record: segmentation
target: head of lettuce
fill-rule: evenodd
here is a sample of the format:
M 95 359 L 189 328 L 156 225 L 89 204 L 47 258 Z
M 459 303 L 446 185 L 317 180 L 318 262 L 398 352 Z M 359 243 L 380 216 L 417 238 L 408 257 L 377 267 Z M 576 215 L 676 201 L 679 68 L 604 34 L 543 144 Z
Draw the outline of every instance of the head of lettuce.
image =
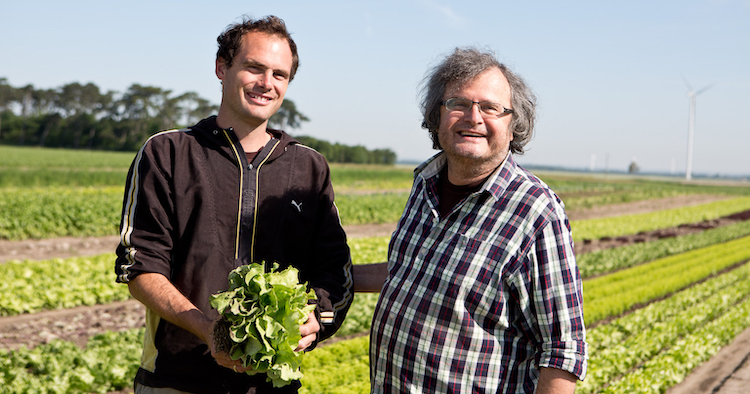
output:
M 315 293 L 299 282 L 298 270 L 293 267 L 278 272 L 278 264 L 274 263 L 270 271 L 266 273 L 265 264 L 252 263 L 237 268 L 229 273 L 229 289 L 211 296 L 210 303 L 222 317 L 216 325 L 215 337 L 217 348 L 227 352 L 233 360 L 241 360 L 245 367 L 251 367 L 247 374 L 266 373 L 269 381 L 276 387 L 282 387 L 302 378 L 303 374 L 300 370 L 301 361 L 304 353 L 294 351 L 301 337 L 298 327 L 305 322 L 309 313 L 316 307 L 308 302 L 316 298 Z

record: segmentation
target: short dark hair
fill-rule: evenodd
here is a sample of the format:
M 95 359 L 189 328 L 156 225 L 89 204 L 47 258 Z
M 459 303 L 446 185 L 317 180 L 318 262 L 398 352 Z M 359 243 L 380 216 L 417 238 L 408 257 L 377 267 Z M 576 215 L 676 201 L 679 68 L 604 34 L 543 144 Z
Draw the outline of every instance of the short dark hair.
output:
M 439 64 L 430 70 L 423 82 L 421 107 L 423 118 L 422 127 L 429 131 L 435 149 L 442 149 L 438 140 L 438 130 L 440 122 L 440 107 L 445 95 L 446 88 L 449 83 L 454 83 L 460 86 L 469 82 L 480 74 L 492 68 L 496 68 L 500 70 L 508 81 L 511 89 L 512 120 L 509 126 L 513 133 L 513 138 L 509 149 L 512 153 L 523 154 L 525 145 L 532 137 L 535 119 L 536 97 L 526 84 L 521 77 L 512 72 L 507 66 L 499 62 L 492 52 L 484 52 L 472 47 L 462 48 L 457 48 Z
M 221 59 L 226 63 L 227 67 L 231 67 L 235 56 L 242 42 L 243 37 L 248 33 L 253 32 L 260 32 L 280 37 L 286 39 L 292 52 L 292 65 L 289 78 L 290 82 L 294 77 L 299 65 L 299 59 L 296 45 L 287 29 L 283 20 L 275 16 L 270 15 L 260 19 L 256 20 L 244 15 L 242 22 L 230 25 L 217 39 L 219 47 L 217 53 L 217 60 Z

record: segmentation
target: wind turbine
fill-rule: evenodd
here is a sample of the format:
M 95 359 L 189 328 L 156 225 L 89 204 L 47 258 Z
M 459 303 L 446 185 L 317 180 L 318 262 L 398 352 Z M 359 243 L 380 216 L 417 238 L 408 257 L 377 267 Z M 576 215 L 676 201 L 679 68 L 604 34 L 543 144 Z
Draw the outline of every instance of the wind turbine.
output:
M 686 172 L 686 180 L 691 180 L 692 174 L 692 162 L 693 140 L 695 116 L 696 96 L 704 92 L 713 86 L 713 83 L 697 91 L 693 90 L 687 79 L 683 77 L 683 79 L 688 89 L 687 98 L 688 96 L 690 102 L 689 111 L 688 147 L 687 153 Z

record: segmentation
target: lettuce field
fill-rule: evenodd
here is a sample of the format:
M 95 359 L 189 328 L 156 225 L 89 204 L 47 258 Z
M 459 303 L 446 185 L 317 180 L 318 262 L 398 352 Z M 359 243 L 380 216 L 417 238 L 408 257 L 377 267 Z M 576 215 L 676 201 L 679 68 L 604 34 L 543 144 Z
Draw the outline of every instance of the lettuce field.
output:
M 571 221 L 578 264 L 584 281 L 584 309 L 590 358 L 587 378 L 577 384 L 577 393 L 666 393 L 750 327 L 750 183 L 726 184 L 604 175 L 543 172 L 537 174 L 563 198 Z M 126 286 L 114 283 L 113 249 L 58 258 L 14 259 L 11 250 L 26 247 L 30 256 L 37 242 L 86 237 L 100 238 L 116 236 L 125 176 L 133 154 L 0 147 L 0 310 L 0 393 L 130 393 L 139 361 L 143 331 L 143 306 L 131 299 Z M 370 321 L 378 294 L 357 294 L 341 331 L 302 358 L 303 393 L 369 393 L 368 349 Z M 343 223 L 347 231 L 397 222 L 411 186 L 411 167 L 332 165 L 332 178 Z M 385 261 L 389 233 L 360 231 L 348 240 L 355 264 Z M 718 391 L 724 380 L 718 379 L 710 388 Z

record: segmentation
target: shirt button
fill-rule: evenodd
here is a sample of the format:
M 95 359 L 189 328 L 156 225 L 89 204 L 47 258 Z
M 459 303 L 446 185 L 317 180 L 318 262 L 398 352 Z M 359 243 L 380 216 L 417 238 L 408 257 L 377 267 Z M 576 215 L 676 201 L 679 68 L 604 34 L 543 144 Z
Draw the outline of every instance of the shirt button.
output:
M 252 170 L 253 169 L 253 165 L 251 164 L 248 165 L 248 170 Z

